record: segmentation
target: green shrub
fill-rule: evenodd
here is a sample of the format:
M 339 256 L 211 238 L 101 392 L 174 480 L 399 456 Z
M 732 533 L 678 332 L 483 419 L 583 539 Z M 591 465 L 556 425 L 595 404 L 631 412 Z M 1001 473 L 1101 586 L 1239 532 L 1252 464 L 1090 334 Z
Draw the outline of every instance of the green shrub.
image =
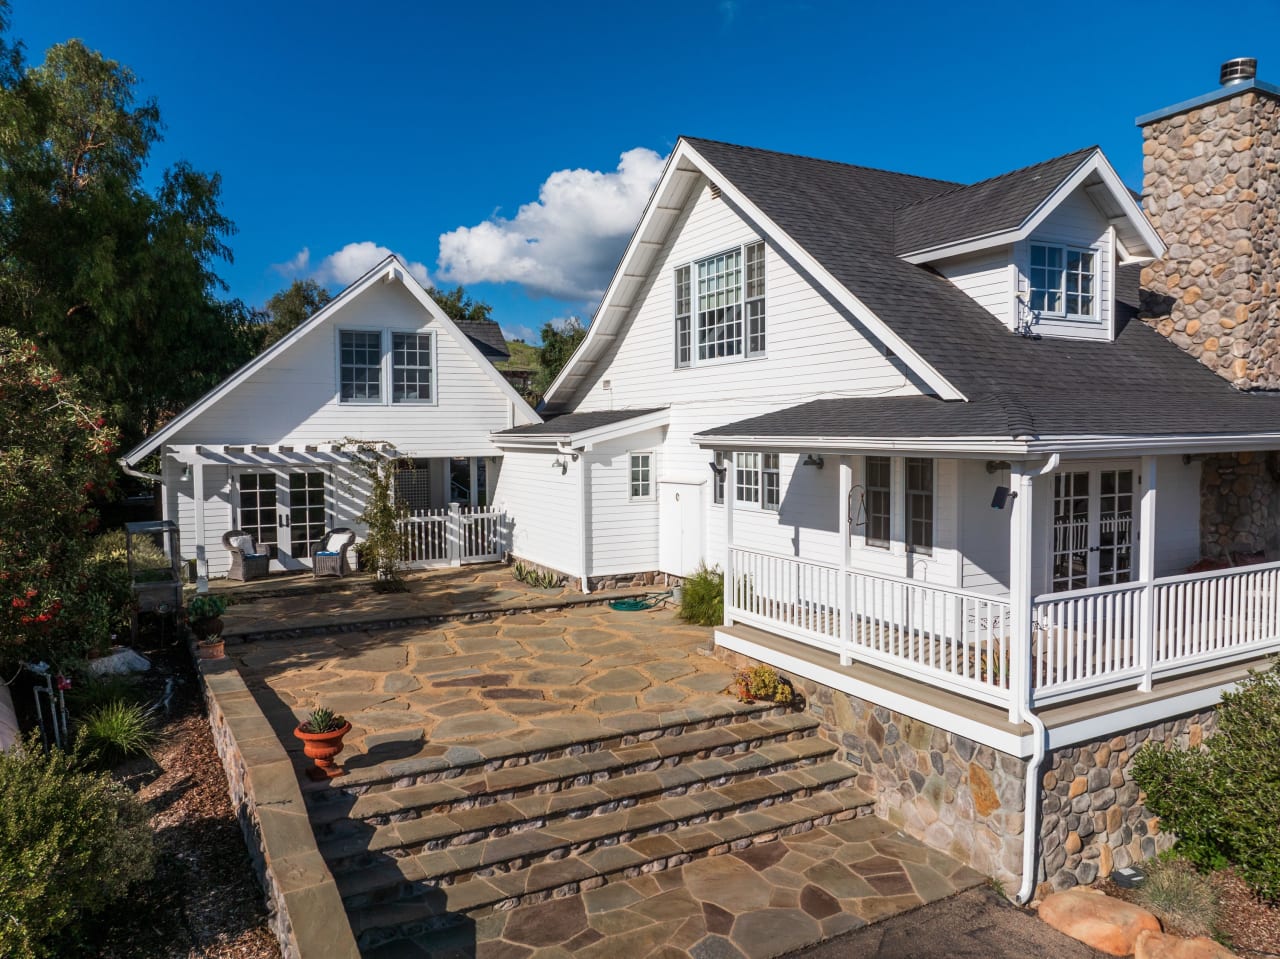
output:
M 0 756 L 0 954 L 13 959 L 37 959 L 74 954 L 87 937 L 87 920 L 127 895 L 132 886 L 151 878 L 154 862 L 154 844 L 145 809 L 126 788 L 112 781 L 109 775 L 84 771 L 79 757 L 56 749 L 46 754 L 35 736 Z
M 186 607 L 188 620 L 193 621 L 218 618 L 224 613 L 228 605 L 225 598 L 209 593 L 196 595 L 188 601 Z
M 152 711 L 139 704 L 115 699 L 92 709 L 81 722 L 79 732 L 86 755 L 102 766 L 109 768 L 124 760 L 147 754 L 157 738 Z
M 72 687 L 66 694 L 68 705 L 73 715 L 83 716 L 100 707 L 116 701 L 141 704 L 146 701 L 146 693 L 140 681 L 135 675 L 118 674 L 95 675 L 86 671 L 77 677 Z
M 1280 899 L 1280 662 L 1265 672 L 1251 673 L 1235 692 L 1225 693 L 1217 712 L 1218 732 L 1207 740 L 1205 751 L 1189 751 L 1155 743 L 1146 744 L 1135 756 L 1134 779 L 1146 793 L 1146 805 L 1161 818 L 1163 827 L 1178 835 L 1178 851 L 1202 869 L 1216 869 L 1233 863 L 1253 890 L 1268 900 Z
M 795 696 L 794 689 L 789 681 L 783 678 L 770 666 L 763 664 L 739 670 L 735 675 L 734 684 L 730 691 L 736 692 L 741 702 L 766 701 L 784 705 L 793 703 Z
M 1220 911 L 1220 899 L 1217 891 L 1210 879 L 1200 874 L 1188 860 L 1177 858 L 1164 858 L 1150 864 L 1146 871 L 1146 878 L 1134 892 L 1137 903 L 1152 912 L 1166 928 L 1176 928 L 1179 932 L 1189 936 L 1212 936 L 1216 929 Z
M 723 575 L 719 568 L 709 568 L 703 565 L 691 576 L 684 580 L 680 613 L 681 618 L 687 622 L 704 626 L 718 626 L 724 623 L 724 590 Z

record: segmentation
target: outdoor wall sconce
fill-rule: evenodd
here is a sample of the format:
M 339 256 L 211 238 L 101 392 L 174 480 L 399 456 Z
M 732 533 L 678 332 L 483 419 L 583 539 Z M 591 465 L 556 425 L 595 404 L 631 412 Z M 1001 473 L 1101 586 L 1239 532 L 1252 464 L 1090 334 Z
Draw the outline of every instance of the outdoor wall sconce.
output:
M 820 470 L 824 465 L 824 460 L 821 455 L 811 453 L 803 460 L 802 465 L 807 466 L 813 466 Z
M 568 461 L 563 457 L 558 457 L 552 461 L 551 467 L 560 469 L 563 474 L 567 473 L 568 465 Z
M 991 503 L 992 508 L 1001 510 L 1005 509 L 1009 502 L 1016 499 L 1017 493 L 1013 491 L 1007 486 L 997 486 L 995 490 Z
M 727 472 L 727 466 L 719 465 L 714 461 L 709 461 L 708 465 L 715 476 L 722 478 Z
M 191 463 L 184 463 L 181 475 L 181 479 L 185 481 L 191 478 Z

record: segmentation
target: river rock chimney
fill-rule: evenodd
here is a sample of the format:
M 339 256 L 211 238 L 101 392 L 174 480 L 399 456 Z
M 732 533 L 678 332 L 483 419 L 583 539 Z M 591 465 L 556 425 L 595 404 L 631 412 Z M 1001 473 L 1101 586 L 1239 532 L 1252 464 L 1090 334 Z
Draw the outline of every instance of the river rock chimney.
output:
M 1143 134 L 1144 173 L 1142 202 L 1169 249 L 1165 258 L 1142 270 L 1143 318 L 1181 348 L 1241 389 L 1280 389 L 1280 212 L 1277 191 L 1280 186 L 1280 87 L 1256 80 L 1256 59 L 1242 57 L 1222 64 L 1218 90 L 1138 118 Z

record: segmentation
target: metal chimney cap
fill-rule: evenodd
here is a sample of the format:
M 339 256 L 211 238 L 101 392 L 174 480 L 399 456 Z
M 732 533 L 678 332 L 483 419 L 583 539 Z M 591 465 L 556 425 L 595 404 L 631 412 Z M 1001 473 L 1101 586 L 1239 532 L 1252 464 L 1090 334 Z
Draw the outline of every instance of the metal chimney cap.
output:
M 1241 57 L 1228 60 L 1221 65 L 1220 72 L 1220 84 L 1226 86 L 1244 82 L 1255 79 L 1257 74 L 1257 62 L 1256 58 Z

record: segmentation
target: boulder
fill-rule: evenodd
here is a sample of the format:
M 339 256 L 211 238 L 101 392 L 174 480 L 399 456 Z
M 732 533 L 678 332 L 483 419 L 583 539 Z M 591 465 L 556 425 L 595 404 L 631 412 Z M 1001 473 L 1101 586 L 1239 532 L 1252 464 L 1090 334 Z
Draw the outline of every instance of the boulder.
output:
M 1145 930 L 1159 934 L 1161 926 L 1153 914 L 1134 905 L 1112 898 L 1092 889 L 1074 888 L 1048 896 L 1041 905 L 1039 911 L 1040 918 L 1057 930 L 1102 952 L 1116 956 L 1127 956 L 1134 954 L 1137 937 Z
M 1185 939 L 1169 934 L 1144 930 L 1137 936 L 1135 944 L 1135 959 L 1237 959 L 1236 955 L 1213 940 L 1205 937 Z

